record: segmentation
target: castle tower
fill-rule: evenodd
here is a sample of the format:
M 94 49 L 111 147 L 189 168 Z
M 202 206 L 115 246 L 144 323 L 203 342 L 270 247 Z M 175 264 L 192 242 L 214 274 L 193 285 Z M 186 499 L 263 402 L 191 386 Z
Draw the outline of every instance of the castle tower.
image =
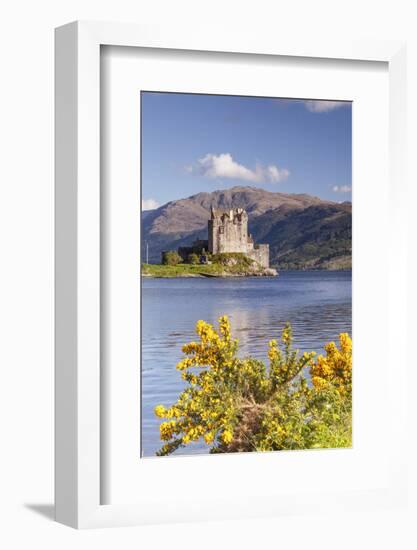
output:
M 208 240 L 197 240 L 193 242 L 191 246 L 185 246 L 179 247 L 178 252 L 185 262 L 189 259 L 190 254 L 196 254 L 201 256 L 205 256 L 207 251 L 211 254 L 228 253 L 242 253 L 256 262 L 265 269 L 269 267 L 269 244 L 255 244 L 252 237 L 248 232 L 248 216 L 245 210 L 241 208 L 235 208 L 224 210 L 216 209 L 211 207 L 208 223 Z
M 208 244 L 209 252 L 213 254 L 219 253 L 238 252 L 247 254 L 249 249 L 253 247 L 253 243 L 249 237 L 248 232 L 248 216 L 245 210 L 241 208 L 237 208 L 225 210 L 219 210 L 211 207 L 211 218 L 208 222 Z

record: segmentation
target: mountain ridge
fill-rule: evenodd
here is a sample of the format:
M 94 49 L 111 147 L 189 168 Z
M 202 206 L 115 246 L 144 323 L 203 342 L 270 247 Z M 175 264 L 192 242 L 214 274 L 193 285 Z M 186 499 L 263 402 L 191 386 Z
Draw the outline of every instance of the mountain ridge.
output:
M 351 251 L 351 203 L 347 202 L 339 203 L 304 194 L 292 194 L 267 191 L 256 187 L 237 186 L 228 189 L 197 193 L 188 197 L 169 202 L 152 211 L 145 211 L 142 216 L 142 243 L 148 242 L 150 262 L 159 263 L 162 250 L 175 249 L 181 246 L 189 245 L 194 239 L 207 238 L 207 221 L 210 215 L 210 208 L 245 208 L 249 217 L 249 229 L 257 243 L 264 242 L 270 244 L 270 263 L 280 268 L 311 269 L 332 269 L 332 260 L 336 259 L 336 264 L 349 267 Z

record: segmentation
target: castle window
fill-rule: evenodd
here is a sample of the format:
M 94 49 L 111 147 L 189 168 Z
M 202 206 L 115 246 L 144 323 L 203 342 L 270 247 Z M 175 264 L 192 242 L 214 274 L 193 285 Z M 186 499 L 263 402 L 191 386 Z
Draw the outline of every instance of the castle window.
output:
M 219 233 L 222 234 L 224 233 L 224 228 L 225 227 L 221 226 L 219 228 Z

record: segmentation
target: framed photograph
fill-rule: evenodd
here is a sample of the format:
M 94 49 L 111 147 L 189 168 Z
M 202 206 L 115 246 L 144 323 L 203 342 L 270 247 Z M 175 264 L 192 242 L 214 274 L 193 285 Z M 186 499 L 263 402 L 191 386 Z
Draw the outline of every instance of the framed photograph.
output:
M 277 451 L 352 447 L 352 307 L 351 282 L 352 254 L 352 103 L 347 101 L 307 100 L 264 97 L 141 91 L 141 189 L 142 193 L 141 238 L 142 271 L 141 276 L 141 456 L 145 457 L 190 454 Z M 281 166 L 281 161 L 295 164 L 295 169 Z
M 401 505 L 406 497 L 403 394 L 406 386 L 405 329 L 405 252 L 399 244 L 406 230 L 401 205 L 405 141 L 405 45 L 387 42 L 286 44 L 259 35 L 248 44 L 246 35 L 220 33 L 214 38 L 207 28 L 184 32 L 117 24 L 76 22 L 56 30 L 56 518 L 76 528 L 177 521 L 261 516 L 324 510 L 337 506 L 345 510 Z M 386 448 L 386 431 L 395 432 L 395 446 Z

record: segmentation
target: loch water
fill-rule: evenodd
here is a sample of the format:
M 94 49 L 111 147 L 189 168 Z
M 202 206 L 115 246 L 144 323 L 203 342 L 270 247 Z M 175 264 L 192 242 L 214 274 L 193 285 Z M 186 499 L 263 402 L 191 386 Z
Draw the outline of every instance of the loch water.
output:
M 142 456 L 153 456 L 160 447 L 159 430 L 160 419 L 155 416 L 153 410 L 158 403 L 168 406 L 174 403 L 185 384 L 174 366 L 183 356 L 181 349 L 183 344 L 196 339 L 195 324 L 200 319 L 214 324 L 222 314 L 227 314 L 231 320 L 233 338 L 239 338 L 239 354 L 252 356 L 267 361 L 268 340 L 278 338 L 285 323 L 289 321 L 293 327 L 294 346 L 301 351 L 314 351 L 323 354 L 323 345 L 330 340 L 336 340 L 340 332 L 352 333 L 352 295 L 351 272 L 309 271 L 283 271 L 278 277 L 226 278 L 141 278 L 141 385 L 142 399 L 141 438 Z M 175 454 L 194 454 L 207 452 L 207 446 L 201 442 L 183 449 L 178 449 Z

